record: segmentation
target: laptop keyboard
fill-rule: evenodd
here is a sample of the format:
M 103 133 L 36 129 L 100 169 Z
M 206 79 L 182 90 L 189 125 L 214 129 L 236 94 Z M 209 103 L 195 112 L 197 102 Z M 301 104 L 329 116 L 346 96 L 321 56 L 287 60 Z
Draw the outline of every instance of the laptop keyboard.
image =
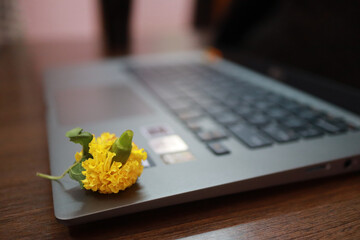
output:
M 163 102 L 199 139 L 205 143 L 214 154 L 219 155 L 231 153 L 220 141 L 233 136 L 243 144 L 254 149 L 270 146 L 274 144 L 291 142 L 304 138 L 318 137 L 327 134 L 340 134 L 356 128 L 339 118 L 329 115 L 325 112 L 309 106 L 245 81 L 218 71 L 208 66 L 200 65 L 187 65 L 159 67 L 142 67 L 132 68 L 133 72 L 152 89 Z

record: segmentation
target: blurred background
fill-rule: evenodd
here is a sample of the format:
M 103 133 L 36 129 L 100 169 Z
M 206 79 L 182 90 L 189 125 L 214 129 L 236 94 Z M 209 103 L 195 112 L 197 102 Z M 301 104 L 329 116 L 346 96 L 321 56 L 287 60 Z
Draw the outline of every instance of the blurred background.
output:
M 47 69 L 99 60 L 110 57 L 201 49 L 206 49 L 211 46 L 221 50 L 224 57 L 271 76 L 287 84 L 298 87 L 352 111 L 360 114 L 360 0 L 156 0 L 0 0 L 0 200 L 0 234 L 14 238 L 31 238 L 34 234 L 40 238 L 51 238 L 52 234 L 64 234 L 64 238 L 84 236 L 81 232 L 88 227 L 69 230 L 55 221 L 53 214 L 51 190 L 49 182 L 35 176 L 35 172 L 49 172 L 49 159 L 46 123 L 46 111 L 43 88 L 43 74 Z M 189 236 L 186 226 L 192 226 L 194 220 L 199 224 L 196 233 L 209 232 L 209 226 L 216 229 L 238 225 L 245 228 L 261 229 L 274 219 L 275 228 L 284 235 L 282 221 L 297 219 L 308 233 L 331 234 L 350 234 L 358 229 L 358 213 L 353 206 L 359 203 L 356 175 L 345 178 L 321 181 L 313 188 L 306 190 L 313 182 L 297 185 L 290 194 L 280 194 L 294 188 L 282 187 L 277 189 L 275 198 L 266 198 L 273 195 L 273 189 L 260 194 L 254 193 L 244 200 L 243 195 L 224 199 L 228 203 L 237 203 L 236 210 L 240 213 L 249 206 L 256 212 L 264 206 L 277 204 L 273 211 L 266 209 L 267 214 L 256 214 L 249 218 L 238 218 L 231 214 L 229 208 L 220 208 L 223 199 L 210 202 L 198 210 L 199 218 L 193 217 L 193 210 L 204 203 L 169 210 L 177 216 L 183 216 L 174 222 L 183 223 L 180 229 L 169 217 L 168 208 L 159 213 L 160 220 L 152 222 L 153 214 L 137 215 L 128 223 L 127 219 L 118 221 L 102 223 L 109 236 L 138 234 L 138 217 L 144 216 L 151 225 L 145 225 L 145 234 L 163 233 L 174 230 L 170 235 L 187 232 L 180 237 Z M 308 221 L 302 220 L 310 219 L 320 223 L 309 230 Z M 214 206 L 215 210 L 208 214 L 206 206 Z M 222 216 L 214 218 L 209 216 L 217 214 L 224 209 Z M 249 225 L 248 219 L 262 224 Z M 331 221 L 322 223 L 327 216 L 331 216 Z M 244 205 L 250 199 L 255 205 Z M 326 225 L 324 232 L 318 229 Z M 299 231 L 295 227 L 295 237 Z
M 222 51 L 225 57 L 292 85 L 328 99 L 338 99 L 336 104 L 349 108 L 355 112 L 360 112 L 360 107 L 353 106 L 353 100 L 344 97 L 344 93 L 360 101 L 359 95 L 360 83 L 360 2 L 355 0 L 337 1 L 333 0 L 303 1 L 265 0 L 136 0 L 132 1 L 128 0 L 0 0 L 0 58 L 6 54 L 26 56 L 34 72 L 40 76 L 45 69 L 65 64 L 70 64 L 113 56 L 118 56 L 198 49 L 214 46 Z

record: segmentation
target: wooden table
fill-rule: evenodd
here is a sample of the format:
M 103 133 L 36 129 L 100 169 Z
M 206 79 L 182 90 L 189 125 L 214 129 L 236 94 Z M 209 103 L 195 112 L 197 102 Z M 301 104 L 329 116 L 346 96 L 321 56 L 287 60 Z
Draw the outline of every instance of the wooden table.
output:
M 72 227 L 67 227 L 57 222 L 54 216 L 50 181 L 35 177 L 35 171 L 49 172 L 48 150 L 45 123 L 45 109 L 42 94 L 41 74 L 47 59 L 57 59 L 55 52 L 62 53 L 61 49 L 49 47 L 42 56 L 41 65 L 30 52 L 18 47 L 10 48 L 0 50 L 0 207 L 0 239 L 46 239 L 93 238 L 110 239 L 114 238 L 135 239 L 168 239 L 188 237 L 198 239 L 267 239 L 271 238 L 286 239 L 294 238 L 311 239 L 360 239 L 360 174 L 358 173 L 253 191 L 173 206 Z M 96 55 L 88 55 L 77 52 L 78 61 L 92 58 Z M 59 58 L 64 64 L 75 60 L 71 57 Z M 66 48 L 70 56 L 72 51 Z

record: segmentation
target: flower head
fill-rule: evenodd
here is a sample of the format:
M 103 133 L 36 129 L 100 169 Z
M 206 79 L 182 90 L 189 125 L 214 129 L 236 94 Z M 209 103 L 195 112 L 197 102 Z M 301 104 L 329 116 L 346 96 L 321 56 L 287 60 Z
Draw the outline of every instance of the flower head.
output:
M 134 184 L 143 171 L 143 166 L 140 162 L 148 157 L 146 153 L 143 149 L 139 149 L 133 142 L 130 155 L 128 159 L 124 164 L 122 162 L 112 161 L 116 154 L 116 153 L 110 151 L 111 146 L 112 146 L 117 138 L 116 138 L 115 134 L 103 133 L 101 136 L 92 140 L 89 145 L 89 152 L 93 157 L 82 162 L 82 167 L 86 170 L 82 172 L 86 179 L 82 180 L 83 188 L 94 191 L 98 191 L 101 193 L 117 193 L 121 190 L 124 190 L 128 187 Z

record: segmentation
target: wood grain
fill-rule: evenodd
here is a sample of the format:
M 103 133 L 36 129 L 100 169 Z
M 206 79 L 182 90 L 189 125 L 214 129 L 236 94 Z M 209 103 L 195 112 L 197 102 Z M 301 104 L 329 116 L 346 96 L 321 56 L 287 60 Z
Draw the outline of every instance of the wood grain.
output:
M 203 239 L 290 239 L 294 238 L 305 239 L 360 239 L 360 177 L 358 173 L 276 187 L 205 200 L 158 209 L 96 222 L 72 227 L 63 226 L 54 219 L 50 182 L 35 176 L 35 171 L 48 172 L 49 168 L 45 119 L 45 112 L 40 74 L 41 67 L 33 65 L 32 58 L 25 49 L 8 47 L 0 55 L 0 189 L 0 239 L 68 239 L 72 238 L 87 239 L 169 239 L 180 238 Z M 72 59 L 70 52 L 68 58 Z

